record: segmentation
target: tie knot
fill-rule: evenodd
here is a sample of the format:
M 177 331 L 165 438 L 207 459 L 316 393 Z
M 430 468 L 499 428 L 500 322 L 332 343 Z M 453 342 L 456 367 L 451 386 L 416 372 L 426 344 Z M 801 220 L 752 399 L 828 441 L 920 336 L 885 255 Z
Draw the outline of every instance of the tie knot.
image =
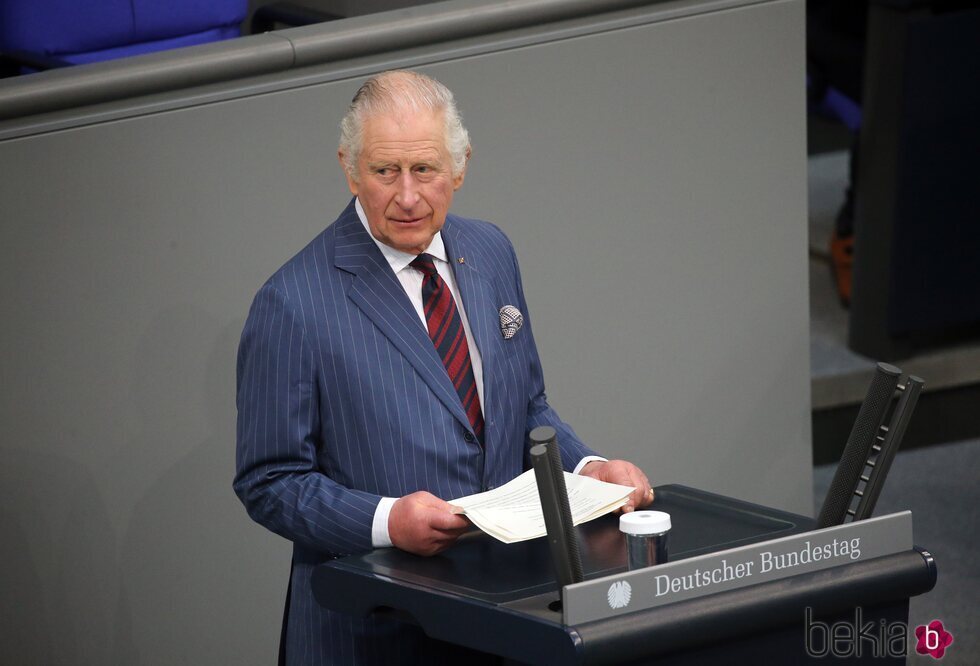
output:
M 417 256 L 410 264 L 410 265 L 423 273 L 427 276 L 431 277 L 437 274 L 437 270 L 434 262 L 434 258 L 428 254 L 424 253 Z

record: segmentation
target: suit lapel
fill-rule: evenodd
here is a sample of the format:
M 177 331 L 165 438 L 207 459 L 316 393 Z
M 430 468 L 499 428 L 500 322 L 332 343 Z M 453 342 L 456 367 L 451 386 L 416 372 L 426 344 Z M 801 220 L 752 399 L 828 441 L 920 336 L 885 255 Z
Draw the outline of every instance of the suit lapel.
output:
M 378 328 L 409 362 L 439 399 L 461 424 L 468 428 L 470 424 L 455 390 L 429 336 L 403 288 L 390 266 L 365 229 L 351 204 L 337 221 L 335 266 L 355 275 L 348 297 Z
M 484 400 L 485 411 L 492 405 L 491 394 L 495 390 L 492 380 L 496 375 L 494 365 L 500 356 L 502 340 L 500 330 L 496 291 L 491 281 L 483 253 L 467 238 L 458 224 L 449 216 L 442 232 L 448 259 L 452 266 L 470 328 L 481 356 L 483 368 Z M 492 415 L 484 413 L 485 420 L 489 426 Z M 462 256 L 463 262 L 458 261 Z

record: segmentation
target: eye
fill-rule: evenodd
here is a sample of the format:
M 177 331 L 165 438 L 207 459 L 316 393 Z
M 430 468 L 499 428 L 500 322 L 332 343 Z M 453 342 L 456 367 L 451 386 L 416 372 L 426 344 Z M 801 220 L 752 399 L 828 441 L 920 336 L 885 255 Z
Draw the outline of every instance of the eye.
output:
M 419 180 L 427 182 L 436 176 L 439 172 L 436 166 L 429 164 L 420 164 L 413 167 L 413 172 Z
M 390 165 L 378 166 L 372 169 L 372 173 L 382 182 L 387 183 L 392 181 L 396 178 L 398 169 L 394 166 Z

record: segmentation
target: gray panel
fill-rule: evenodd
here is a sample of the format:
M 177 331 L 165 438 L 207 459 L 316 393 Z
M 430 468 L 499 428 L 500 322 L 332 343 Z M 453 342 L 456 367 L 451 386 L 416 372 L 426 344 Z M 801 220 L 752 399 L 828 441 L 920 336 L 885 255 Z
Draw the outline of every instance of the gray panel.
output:
M 710 553 L 572 584 L 563 589 L 563 622 L 568 625 L 576 625 L 767 582 L 832 568 L 858 561 L 866 561 L 913 549 L 912 512 L 904 511 Z
M 12 619 L 0 650 L 11 663 L 145 664 L 273 662 L 288 564 L 288 544 L 251 523 L 230 490 L 234 440 L 234 353 L 251 296 L 264 279 L 334 217 L 348 198 L 335 157 L 336 123 L 359 81 L 316 81 L 317 70 L 308 71 L 308 85 L 0 142 L 2 356 L 0 510 L 3 617 Z M 784 0 L 446 60 L 433 53 L 425 69 L 456 90 L 475 145 L 474 161 L 455 211 L 498 222 L 518 247 L 552 402 L 583 436 L 608 454 L 636 459 L 657 483 L 679 482 L 798 512 L 809 512 L 810 476 L 805 214 L 802 2 Z M 350 66 L 371 70 L 369 59 Z
M 809 510 L 809 428 L 803 98 L 795 82 L 803 68 L 798 5 L 784 3 L 621 31 L 603 38 L 581 39 L 472 59 L 462 72 L 447 64 L 430 69 L 457 91 L 474 143 L 474 161 L 455 208 L 463 213 L 486 216 L 502 225 L 517 246 L 552 401 L 581 434 L 601 450 L 643 461 L 656 483 L 681 483 L 799 512 Z M 489 88 L 503 103 L 473 104 Z M 616 63 L 610 67 L 574 69 L 595 62 Z

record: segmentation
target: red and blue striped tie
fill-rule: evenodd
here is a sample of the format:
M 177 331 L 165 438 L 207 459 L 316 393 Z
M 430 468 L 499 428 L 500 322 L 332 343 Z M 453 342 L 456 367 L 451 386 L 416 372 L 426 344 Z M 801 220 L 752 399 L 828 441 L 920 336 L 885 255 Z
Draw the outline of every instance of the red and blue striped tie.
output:
M 460 315 L 450 290 L 438 273 L 431 255 L 421 254 L 409 264 L 424 274 L 422 286 L 422 297 L 428 332 L 438 353 L 459 396 L 474 432 L 482 445 L 484 432 L 484 423 L 466 338 Z

